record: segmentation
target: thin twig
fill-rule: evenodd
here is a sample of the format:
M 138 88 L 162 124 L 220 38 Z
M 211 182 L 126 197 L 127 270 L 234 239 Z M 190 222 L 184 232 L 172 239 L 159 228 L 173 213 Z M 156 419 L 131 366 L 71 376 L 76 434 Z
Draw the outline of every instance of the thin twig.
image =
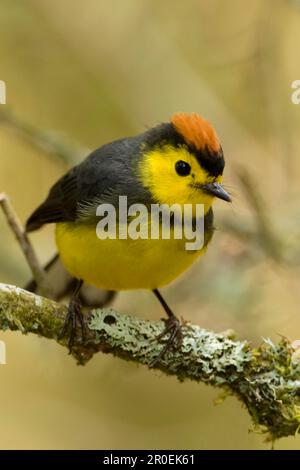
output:
M 9 110 L 0 109 L 0 125 L 4 125 L 7 127 L 32 146 L 48 156 L 53 156 L 65 163 L 70 164 L 78 163 L 84 157 L 90 153 L 89 149 L 76 145 L 71 144 L 67 139 L 57 132 L 53 131 L 47 131 L 41 130 L 34 126 L 29 124 L 16 116 Z
M 40 291 L 42 295 L 46 296 L 50 296 L 50 292 L 47 288 L 45 278 L 45 272 L 40 264 L 34 249 L 26 233 L 24 228 L 19 219 L 7 195 L 3 193 L 0 193 L 0 205 L 3 211 L 8 223 L 18 242 L 30 268 L 34 278 Z
M 258 234 L 261 245 L 267 254 L 277 262 L 281 262 L 283 260 L 282 245 L 282 241 L 276 232 L 270 219 L 266 205 L 263 197 L 251 174 L 244 168 L 238 167 L 236 172 L 243 189 L 247 195 L 248 201 L 256 217 L 257 223 L 257 231 L 256 236 Z

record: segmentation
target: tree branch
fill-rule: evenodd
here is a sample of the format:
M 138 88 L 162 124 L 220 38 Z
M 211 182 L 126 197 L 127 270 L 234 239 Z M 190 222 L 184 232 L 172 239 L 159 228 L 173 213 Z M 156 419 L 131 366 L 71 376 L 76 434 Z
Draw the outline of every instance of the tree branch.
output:
M 35 280 L 40 290 L 41 294 L 47 296 L 51 296 L 51 293 L 47 285 L 47 283 L 44 270 L 40 264 L 34 249 L 10 201 L 8 197 L 5 193 L 0 193 L 0 207 L 3 211 L 9 226 L 14 234 L 26 259 Z
M 165 373 L 176 376 L 182 381 L 189 379 L 223 388 L 227 393 L 237 396 L 247 408 L 255 424 L 273 440 L 277 438 L 297 434 L 300 424 L 300 341 L 290 343 L 287 339 L 283 339 L 276 345 L 267 339 L 259 348 L 251 349 L 248 343 L 237 341 L 225 334 L 218 334 L 204 330 L 198 326 L 186 323 L 183 327 L 184 338 L 181 349 L 167 352 L 163 361 L 154 367 Z M 85 364 L 98 351 L 111 353 L 120 358 L 149 366 L 164 346 L 156 341 L 156 337 L 161 333 L 164 327 L 163 321 L 147 321 L 128 315 L 123 315 L 111 309 L 93 311 L 86 319 L 87 335 L 83 343 L 76 343 L 72 354 L 79 364 Z M 25 334 L 32 333 L 49 339 L 53 339 L 63 346 L 67 347 L 67 340 L 58 338 L 68 309 L 65 306 L 10 285 L 0 284 L 0 330 L 18 330 Z
M 41 130 L 16 116 L 11 110 L 1 108 L 0 113 L 0 125 L 4 125 L 15 133 L 22 139 L 31 144 L 36 149 L 43 152 L 47 156 L 53 156 L 58 159 L 58 160 L 68 164 L 73 164 L 82 160 L 90 151 L 89 149 L 72 144 L 60 134 L 56 132 L 48 130 L 48 131 Z

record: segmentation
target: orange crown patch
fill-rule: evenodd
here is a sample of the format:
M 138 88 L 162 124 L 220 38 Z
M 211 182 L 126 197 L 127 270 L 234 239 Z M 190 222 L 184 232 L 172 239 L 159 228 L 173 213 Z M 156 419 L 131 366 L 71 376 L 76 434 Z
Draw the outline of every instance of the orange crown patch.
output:
M 184 139 L 187 143 L 196 147 L 196 149 L 200 150 L 207 146 L 207 147 L 216 152 L 220 149 L 220 145 L 219 140 L 215 131 L 211 124 L 196 113 L 175 113 L 172 117 L 171 121 L 177 131 Z

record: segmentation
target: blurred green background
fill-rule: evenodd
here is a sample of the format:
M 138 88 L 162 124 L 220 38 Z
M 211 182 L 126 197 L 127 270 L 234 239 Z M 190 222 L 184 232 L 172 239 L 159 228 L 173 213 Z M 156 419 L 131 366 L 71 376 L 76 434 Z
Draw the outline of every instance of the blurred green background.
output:
M 187 0 L 112 0 L 0 0 L 0 78 L 7 84 L 7 105 L 0 105 L 0 190 L 9 194 L 23 222 L 45 196 L 51 184 L 89 150 L 116 138 L 137 133 L 170 117 L 174 111 L 197 111 L 213 122 L 221 138 L 226 158 L 225 184 L 235 196 L 232 208 L 218 201 L 215 205 L 217 232 L 206 256 L 184 276 L 163 291 L 178 315 L 218 332 L 232 327 L 240 336 L 259 344 L 265 336 L 277 341 L 280 334 L 292 339 L 300 338 L 299 285 L 300 239 L 299 142 L 300 107 L 291 103 L 291 82 L 300 78 L 300 1 L 284 0 Z M 220 405 L 213 405 L 220 392 L 201 384 L 181 383 L 174 379 L 99 353 L 85 368 L 79 367 L 56 343 L 31 336 L 25 337 L 18 333 L 0 332 L 0 338 L 7 344 L 7 366 L 0 366 L 1 388 L 0 448 L 59 448 L 248 449 L 269 448 L 264 436 L 255 432 L 245 409 L 232 397 Z M 0 213 L 0 281 L 23 286 L 30 274 L 19 248 Z M 163 312 L 149 292 L 128 292 L 119 294 L 114 304 L 117 309 L 146 318 L 159 318 Z M 46 262 L 55 251 L 52 226 L 31 236 L 41 260 Z M 300 437 L 282 439 L 275 448 L 295 449 L 300 447 Z

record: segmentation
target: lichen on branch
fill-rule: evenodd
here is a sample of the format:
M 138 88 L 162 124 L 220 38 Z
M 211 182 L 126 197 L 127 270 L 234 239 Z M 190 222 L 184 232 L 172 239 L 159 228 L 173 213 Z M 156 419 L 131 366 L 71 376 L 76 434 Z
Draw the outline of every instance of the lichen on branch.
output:
M 217 334 L 203 329 L 196 325 L 187 323 L 183 325 L 184 338 L 180 349 L 167 351 L 163 359 L 153 367 L 167 374 L 177 376 L 179 380 L 193 380 L 225 389 L 226 393 L 235 395 L 246 407 L 254 423 L 261 431 L 266 432 L 271 440 L 285 436 L 294 435 L 298 432 L 300 425 L 300 355 L 299 341 L 292 344 L 286 339 L 282 339 L 277 345 L 265 340 L 259 348 L 251 349 L 249 343 L 235 340 L 231 334 Z M 111 309 L 99 309 L 90 313 L 86 318 L 87 333 L 84 342 L 77 342 L 72 352 L 74 358 L 83 366 L 98 351 L 110 353 L 122 359 L 150 366 L 163 347 L 156 339 L 164 327 L 164 321 L 147 321 L 128 315 L 121 314 Z M 0 330 L 18 330 L 25 334 L 32 333 L 56 341 L 61 345 L 67 347 L 67 340 L 59 338 L 67 310 L 65 306 L 10 285 L 0 284 Z

